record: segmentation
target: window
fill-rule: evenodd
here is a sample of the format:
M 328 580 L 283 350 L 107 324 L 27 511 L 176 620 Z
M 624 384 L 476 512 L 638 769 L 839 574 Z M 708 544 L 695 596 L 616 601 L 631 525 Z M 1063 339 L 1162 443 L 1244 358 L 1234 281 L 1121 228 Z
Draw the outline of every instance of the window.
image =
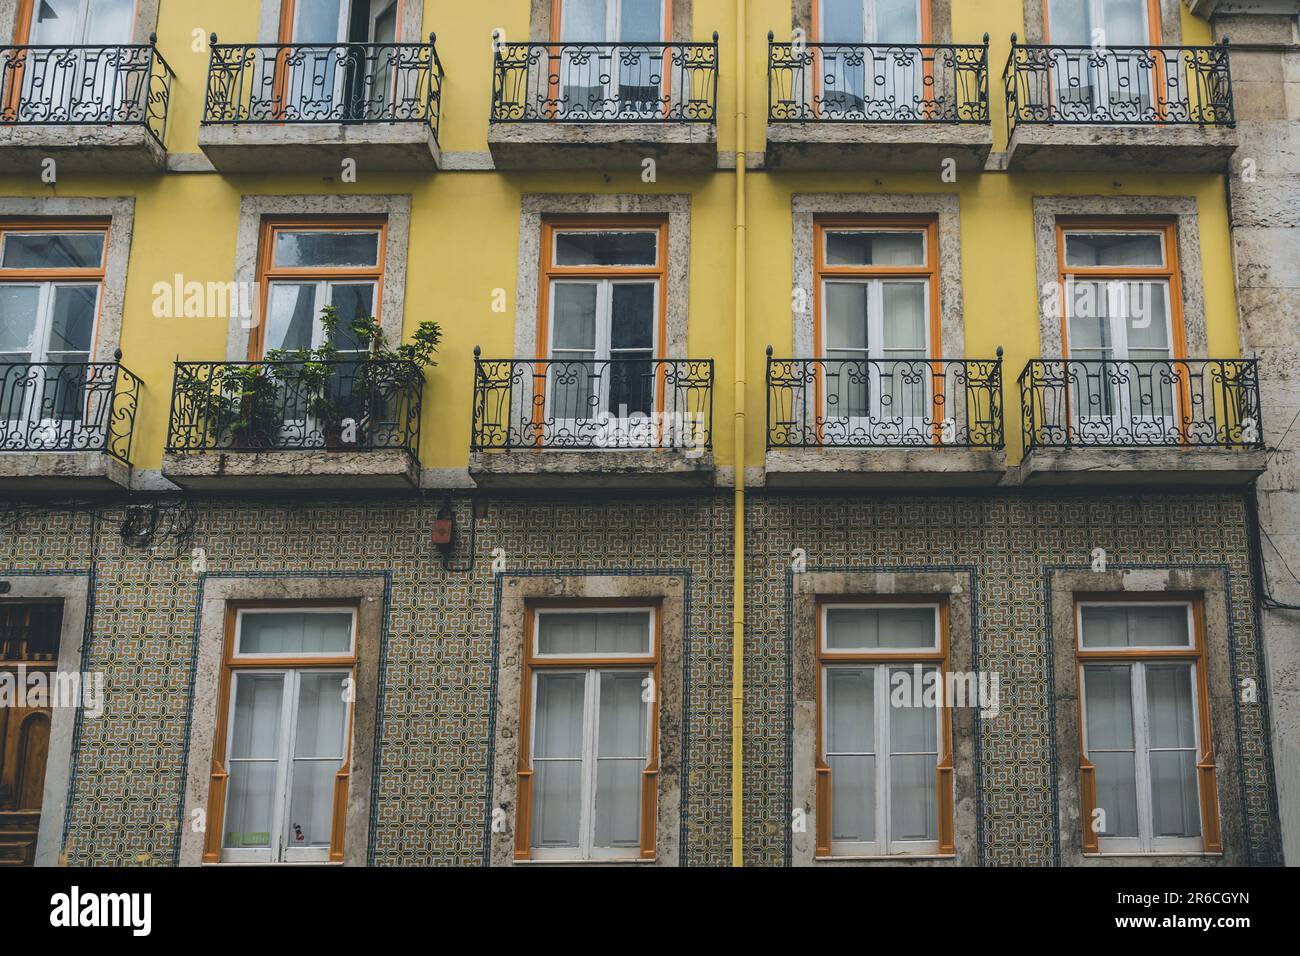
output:
M 1154 116 L 1153 107 L 1160 92 L 1165 69 L 1163 59 L 1144 51 L 1160 45 L 1158 0 L 1049 0 L 1047 30 L 1050 44 L 1088 48 L 1084 51 L 1064 50 L 1052 53 L 1053 94 L 1065 119 L 1109 116 L 1117 120 L 1131 120 Z M 1176 88 L 1182 82 L 1174 75 L 1169 85 Z M 1126 48 L 1145 48 L 1141 52 Z
M 1152 439 L 1176 436 L 1181 425 L 1179 409 L 1187 377 L 1175 360 L 1185 356 L 1176 238 L 1173 223 L 1073 222 L 1058 222 L 1058 248 L 1063 307 L 1063 334 L 1069 366 L 1071 425 L 1082 439 L 1104 439 L 1119 432 Z
M 138 116 L 140 89 L 144 65 L 120 48 L 132 42 L 136 0 L 22 0 L 17 20 L 16 43 L 57 49 L 27 51 L 19 58 L 6 60 L 7 114 L 18 122 L 52 122 L 60 119 L 69 123 L 109 122 Z
M 583 607 L 541 606 L 528 608 L 520 747 L 515 859 L 554 860 L 647 859 L 654 858 L 657 772 L 659 614 L 657 608 L 609 604 Z
M 626 426 L 604 430 L 603 434 L 632 435 L 637 431 L 628 420 L 647 418 L 662 410 L 664 400 L 660 369 L 655 361 L 665 333 L 664 258 L 667 241 L 666 221 L 624 220 L 544 223 L 542 234 L 545 264 L 538 358 L 547 360 L 545 416 L 559 434 L 594 435 L 612 419 Z
M 204 862 L 300 863 L 341 861 L 343 857 L 343 821 L 349 782 L 353 692 L 357 654 L 357 612 L 354 607 L 255 605 L 228 609 L 226 643 L 208 813 L 208 836 Z
M 659 44 L 670 35 L 670 0 L 563 0 L 554 38 L 567 45 L 558 66 L 560 111 L 606 119 L 639 115 L 652 116 L 665 105 L 666 83 L 671 63 L 665 65 L 665 51 Z
M 934 220 L 818 221 L 815 232 L 817 277 L 815 290 L 818 321 L 814 330 L 814 350 L 822 357 L 818 387 L 824 441 L 831 443 L 866 435 L 878 444 L 928 442 L 927 424 L 936 418 L 930 360 L 939 350 L 938 279 L 934 264 L 938 225 Z
M 825 87 L 820 106 L 838 118 L 889 118 L 898 110 L 921 118 L 921 101 L 929 95 L 926 82 L 929 67 L 923 57 L 906 54 L 900 47 L 917 46 L 929 41 L 929 0 L 821 0 L 817 5 L 816 37 L 823 46 L 819 51 L 818 81 Z M 863 49 L 864 44 L 880 45 L 874 49 Z
M 946 604 L 822 602 L 819 608 L 819 672 L 817 788 L 817 856 L 879 857 L 905 855 L 946 855 L 954 853 L 952 746 L 950 720 L 943 691 L 947 663 Z
M 1084 601 L 1077 603 L 1078 651 L 1081 691 L 1081 777 L 1084 852 L 1105 853 L 1221 852 L 1218 827 L 1215 764 L 1209 731 L 1208 687 L 1201 648 L 1203 628 L 1199 601 L 1153 601 L 1114 603 Z

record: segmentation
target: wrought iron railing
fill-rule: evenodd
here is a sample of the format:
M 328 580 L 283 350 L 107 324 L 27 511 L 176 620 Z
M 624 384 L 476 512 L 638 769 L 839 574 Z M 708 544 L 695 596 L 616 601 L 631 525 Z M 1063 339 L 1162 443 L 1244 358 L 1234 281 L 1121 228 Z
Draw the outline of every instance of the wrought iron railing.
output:
M 712 42 L 612 42 L 496 43 L 491 120 L 495 122 L 680 123 L 715 123 L 718 70 L 718 40 L 716 32 Z
M 143 125 L 160 145 L 164 145 L 173 72 L 156 48 L 156 36 L 151 36 L 149 44 L 102 46 L 80 45 L 33 45 L 0 47 L 0 124 L 35 126 L 96 125 L 116 126 Z
M 989 123 L 988 34 L 981 45 L 921 45 L 776 42 L 769 31 L 769 122 L 916 123 Z
M 428 43 L 242 44 L 219 44 L 215 33 L 212 37 L 203 124 L 423 123 L 430 127 L 437 138 L 444 71 L 435 47 L 436 36 L 431 34 Z
M 1020 45 L 1013 33 L 1011 53 L 1003 74 L 1010 128 L 1023 124 L 1175 125 L 1234 126 L 1235 118 L 1227 39 L 1218 45 L 1195 47 Z
M 0 453 L 21 452 L 101 452 L 128 465 L 141 384 L 140 380 L 120 364 L 120 351 L 110 363 L 0 363 Z
M 483 359 L 476 347 L 472 434 L 472 451 L 520 449 L 642 449 L 676 448 L 701 455 L 712 446 L 713 360 L 636 358 L 600 360 L 540 359 Z
M 993 360 L 951 359 L 776 359 L 769 346 L 767 369 L 767 448 L 772 449 L 829 446 L 876 448 L 909 447 L 955 447 L 997 449 L 1005 446 L 1002 386 L 1002 349 Z
M 418 453 L 424 379 L 419 367 L 409 361 L 360 358 L 325 361 L 176 362 L 166 449 L 169 453 L 301 451 L 354 451 L 403 450 L 414 456 Z
M 1030 361 L 1019 379 L 1025 447 L 1119 447 L 1190 446 L 1240 448 L 1263 448 L 1263 440 L 1257 363 L 1254 359 L 1150 360 L 1070 359 Z

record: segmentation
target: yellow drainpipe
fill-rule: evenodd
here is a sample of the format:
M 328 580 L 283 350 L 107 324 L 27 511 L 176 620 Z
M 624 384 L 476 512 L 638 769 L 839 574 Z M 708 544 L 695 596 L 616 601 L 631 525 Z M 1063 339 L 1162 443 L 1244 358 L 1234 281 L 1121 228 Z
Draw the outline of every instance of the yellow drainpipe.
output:
M 747 137 L 746 0 L 736 0 L 736 30 L 737 44 L 736 67 L 736 131 L 735 336 L 734 358 L 735 376 L 733 441 L 735 466 L 734 487 L 734 536 L 732 681 L 731 865 L 743 867 L 743 806 L 744 660 L 745 508 L 746 416 L 746 148 Z

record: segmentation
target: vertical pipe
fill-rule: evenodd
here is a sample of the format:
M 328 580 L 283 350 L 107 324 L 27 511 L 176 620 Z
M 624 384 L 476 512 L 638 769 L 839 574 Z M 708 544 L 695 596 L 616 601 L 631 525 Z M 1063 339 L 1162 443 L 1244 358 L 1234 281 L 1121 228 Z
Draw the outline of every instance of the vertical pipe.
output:
M 735 374 L 733 439 L 734 455 L 734 542 L 733 599 L 731 769 L 731 866 L 743 867 L 743 814 L 744 648 L 746 402 L 746 205 L 747 79 L 746 52 L 747 37 L 746 0 L 736 0 L 736 101 L 735 322 Z

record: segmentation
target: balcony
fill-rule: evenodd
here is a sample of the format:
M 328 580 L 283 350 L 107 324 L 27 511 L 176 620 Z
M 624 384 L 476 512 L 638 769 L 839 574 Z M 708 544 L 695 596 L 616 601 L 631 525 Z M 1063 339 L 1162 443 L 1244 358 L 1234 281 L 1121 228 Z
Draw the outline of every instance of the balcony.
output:
M 1161 360 L 1068 359 L 1031 361 L 1019 378 L 1025 455 L 1019 470 L 1019 481 L 1026 485 L 1163 484 L 1202 485 L 1246 485 L 1265 470 L 1257 362 L 1243 359 Z
M 716 32 L 712 42 L 623 43 L 498 43 L 496 47 L 489 145 L 496 167 L 507 170 L 558 169 L 641 170 L 647 157 L 675 172 L 702 172 L 717 168 L 716 101 L 718 70 L 718 41 Z
M 132 437 L 141 385 L 140 380 L 120 364 L 120 352 L 111 363 L 0 363 L 0 489 L 7 491 L 77 491 L 106 490 L 130 486 Z
M 994 360 L 950 359 L 776 359 L 768 348 L 766 483 L 772 487 L 948 488 L 993 486 L 1005 475 L 1001 349 Z
M 218 170 L 225 172 L 300 172 L 339 173 L 345 160 L 354 160 L 359 170 L 427 172 L 439 168 L 438 134 L 443 73 L 432 34 L 428 43 L 219 44 L 213 35 L 199 146 Z
M 1016 170 L 1081 171 L 1225 172 L 1238 144 L 1227 43 L 1206 47 L 1019 46 L 1013 34 L 1012 50 L 1004 75 L 1009 125 L 1009 167 Z
M 157 172 L 165 166 L 165 140 L 173 72 L 157 50 L 154 36 L 148 45 L 87 46 L 0 46 L 0 173 L 39 174 L 46 159 L 54 159 L 60 172 L 130 173 Z
M 766 164 L 769 168 L 800 170 L 896 170 L 937 169 L 951 157 L 962 170 L 981 170 L 992 148 L 988 84 L 988 35 L 982 45 L 926 45 L 799 43 L 777 43 L 769 31 L 769 94 Z
M 658 487 L 713 483 L 712 425 L 714 368 L 712 360 L 635 358 L 600 360 L 535 359 L 482 359 L 476 347 L 470 473 L 481 487 Z
M 424 376 L 412 362 L 358 358 L 328 361 L 220 362 L 180 362 L 176 363 L 163 476 L 186 489 L 250 488 L 283 489 L 403 489 L 419 484 L 418 452 Z

